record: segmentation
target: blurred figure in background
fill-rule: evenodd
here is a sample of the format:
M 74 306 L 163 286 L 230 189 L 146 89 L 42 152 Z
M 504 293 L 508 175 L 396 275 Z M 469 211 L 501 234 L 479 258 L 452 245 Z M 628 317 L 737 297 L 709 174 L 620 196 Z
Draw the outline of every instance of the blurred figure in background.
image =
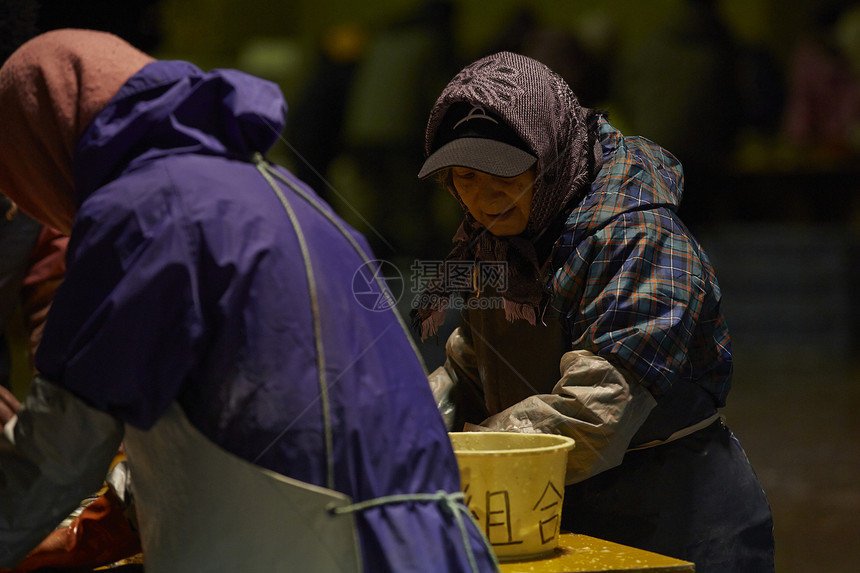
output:
M 825 7 L 818 10 L 811 33 L 801 38 L 792 53 L 789 72 L 788 99 L 785 111 L 784 128 L 789 142 L 809 152 L 813 161 L 822 166 L 844 165 L 860 152 L 860 65 L 852 60 L 848 40 L 849 35 L 840 36 L 840 28 L 850 21 L 851 11 L 845 7 Z M 860 35 L 860 17 L 855 17 L 854 35 Z
M 738 50 L 736 41 L 720 16 L 717 0 L 685 0 L 680 8 L 659 26 L 649 31 L 642 43 L 625 50 L 614 71 L 613 96 L 631 132 L 660 143 L 677 156 L 684 168 L 684 177 L 690 189 L 681 208 L 686 224 L 694 226 L 708 219 L 707 200 L 719 201 L 720 185 L 712 185 L 723 176 L 733 154 L 743 118 L 743 102 L 738 81 Z
M 424 117 L 436 94 L 454 74 L 459 66 L 455 59 L 451 40 L 454 8 L 450 0 L 426 0 L 416 12 L 392 23 L 372 36 L 356 71 L 349 95 L 344 127 L 345 149 L 357 172 L 357 181 L 367 201 L 361 210 L 369 227 L 364 231 L 375 252 L 381 256 L 423 257 L 432 252 L 438 231 L 431 190 L 427 183 L 415 181 L 414 174 L 420 165 L 420 143 L 424 128 Z
M 319 192 L 322 198 L 331 202 L 334 192 L 330 189 L 331 183 L 328 178 L 329 168 L 333 160 L 344 151 L 344 122 L 348 98 L 356 71 L 365 52 L 368 31 L 358 25 L 342 24 L 328 29 L 321 39 L 312 74 L 300 98 L 291 107 L 286 130 L 286 138 L 295 156 L 293 169 L 297 177 Z
M 549 27 L 540 24 L 532 9 L 524 7 L 512 17 L 509 24 L 492 44 L 487 53 L 508 51 L 525 55 L 543 63 L 560 75 L 576 94 L 583 106 L 598 107 L 605 102 L 610 95 L 614 50 L 613 30 L 606 26 L 593 26 L 599 47 L 587 45 L 575 32 L 559 27 Z

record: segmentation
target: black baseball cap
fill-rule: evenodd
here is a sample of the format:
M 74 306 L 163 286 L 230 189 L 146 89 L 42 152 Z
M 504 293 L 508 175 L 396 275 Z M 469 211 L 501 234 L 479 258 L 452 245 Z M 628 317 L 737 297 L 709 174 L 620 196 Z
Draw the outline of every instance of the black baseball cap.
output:
M 513 177 L 521 174 L 534 165 L 537 159 L 522 140 L 499 118 L 481 106 L 459 101 L 449 107 L 435 134 L 434 150 L 426 160 L 417 176 L 423 179 L 442 169 L 455 166 L 464 167 L 502 177 Z

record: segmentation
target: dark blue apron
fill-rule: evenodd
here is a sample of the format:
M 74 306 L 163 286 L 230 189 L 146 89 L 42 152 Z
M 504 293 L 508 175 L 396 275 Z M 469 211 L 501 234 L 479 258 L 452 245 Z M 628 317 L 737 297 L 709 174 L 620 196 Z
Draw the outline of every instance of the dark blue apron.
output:
M 721 420 L 686 437 L 654 447 L 627 452 L 621 465 L 566 488 L 561 528 L 571 532 L 584 534 L 696 563 L 696 573 L 743 573 L 774 572 L 774 545 L 772 516 L 765 494 L 739 442 Z

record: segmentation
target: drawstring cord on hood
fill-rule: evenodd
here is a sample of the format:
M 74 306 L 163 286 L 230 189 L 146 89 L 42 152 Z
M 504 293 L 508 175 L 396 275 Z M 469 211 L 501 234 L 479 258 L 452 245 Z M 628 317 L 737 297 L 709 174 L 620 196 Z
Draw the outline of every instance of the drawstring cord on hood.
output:
M 272 188 L 285 208 L 298 240 L 307 278 L 313 323 L 313 329 L 317 362 L 318 380 L 324 429 L 324 437 L 327 468 L 327 485 L 328 489 L 334 489 L 334 475 L 333 444 L 325 357 L 321 333 L 321 322 L 315 276 L 306 240 L 295 212 L 284 194 L 272 177 L 270 169 L 260 153 L 255 153 L 253 159 L 256 167 Z
M 314 198 L 270 165 L 262 154 L 258 152 L 253 154 L 252 161 L 257 169 L 270 185 L 284 207 L 298 238 L 308 283 L 313 321 L 315 346 L 317 355 L 317 365 L 321 400 L 322 404 L 328 474 L 327 484 L 330 489 L 334 489 L 333 442 L 330 418 L 328 387 L 326 376 L 326 366 L 322 336 L 322 328 L 315 277 L 307 243 L 295 212 L 275 179 L 284 183 L 335 226 L 358 254 L 364 263 L 369 265 L 373 262 L 344 226 Z M 395 308 L 391 308 L 425 374 L 427 370 L 419 352 L 404 322 Z M 382 293 L 389 291 L 383 279 L 375 273 L 374 278 Z
M 317 365 L 322 406 L 328 471 L 327 488 L 334 490 L 333 440 L 329 408 L 329 402 L 318 299 L 312 264 L 306 240 L 295 212 L 292 206 L 275 179 L 281 180 L 335 226 L 355 250 L 366 264 L 372 261 L 343 225 L 306 192 L 270 165 L 261 153 L 253 153 L 252 162 L 274 191 L 285 209 L 298 239 L 307 277 L 313 318 L 315 347 L 317 352 Z M 463 502 L 465 495 L 461 492 L 450 493 L 440 490 L 433 494 L 417 493 L 385 496 L 345 506 L 330 507 L 329 511 L 334 515 L 349 514 L 384 505 L 412 501 L 426 501 L 439 502 L 446 514 L 454 516 L 463 541 L 463 545 L 473 573 L 480 573 L 463 518 L 464 514 L 473 520 L 472 515 Z M 402 329 L 426 373 L 420 354 L 399 314 L 392 308 Z M 482 540 L 497 569 L 498 562 L 488 540 L 482 535 Z M 382 278 L 374 276 L 380 289 L 387 290 Z
M 270 176 L 266 177 L 270 184 L 275 183 L 269 178 L 272 176 L 287 184 L 290 188 L 337 228 L 341 234 L 353 248 L 365 264 L 371 264 L 372 260 L 340 221 L 327 210 L 313 197 L 272 167 L 260 153 L 255 153 L 253 160 L 257 166 L 258 170 L 265 170 Z M 396 308 L 391 307 L 401 328 L 406 335 L 412 349 L 426 374 L 427 370 L 420 352 L 411 337 L 410 332 Z M 376 273 L 374 277 L 376 284 L 383 291 L 389 290 L 382 277 Z M 279 187 L 277 191 L 281 195 Z

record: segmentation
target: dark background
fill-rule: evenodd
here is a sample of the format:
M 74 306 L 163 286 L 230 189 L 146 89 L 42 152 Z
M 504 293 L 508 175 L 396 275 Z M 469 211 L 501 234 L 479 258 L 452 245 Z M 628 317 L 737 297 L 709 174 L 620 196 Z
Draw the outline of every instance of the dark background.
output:
M 128 2 L 78 2 L 6 0 L 0 20 L 0 37 L 25 39 L 28 30 L 72 26 L 111 30 L 159 58 L 189 59 L 203 68 L 237 67 L 280 83 L 290 106 L 287 131 L 272 155 L 309 182 L 370 240 L 379 258 L 394 262 L 402 270 L 407 290 L 401 304 L 408 311 L 411 261 L 442 259 L 460 217 L 456 202 L 431 183 L 420 183 L 414 178 L 421 163 L 424 122 L 435 97 L 460 66 L 496 50 L 508 49 L 536 57 L 563 75 L 586 105 L 607 109 L 612 122 L 628 135 L 641 134 L 667 147 L 685 164 L 686 194 L 680 213 L 712 257 L 724 293 L 724 307 L 733 336 L 737 372 L 726 414 L 765 486 L 775 517 L 778 572 L 855 572 L 860 566 L 860 367 L 858 360 L 858 232 L 860 225 L 860 10 L 855 3 L 833 0 L 748 0 L 482 1 L 222 0 L 139 0 Z M 444 338 L 421 345 L 430 369 L 439 365 Z M 20 393 L 26 383 L 24 373 L 17 382 Z M 27 362 L 20 347 L 19 364 Z

